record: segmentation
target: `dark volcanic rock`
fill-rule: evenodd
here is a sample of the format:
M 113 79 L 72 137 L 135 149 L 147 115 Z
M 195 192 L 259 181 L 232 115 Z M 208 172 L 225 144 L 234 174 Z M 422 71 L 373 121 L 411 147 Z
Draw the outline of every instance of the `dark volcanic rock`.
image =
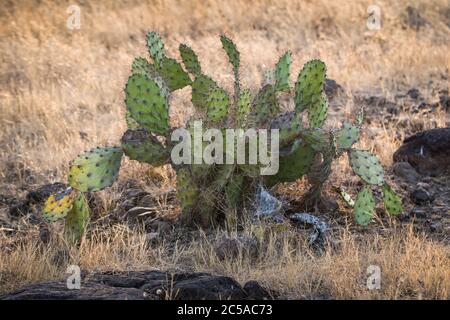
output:
M 394 162 L 407 162 L 413 166 L 418 172 L 425 175 L 436 176 L 448 173 L 450 170 L 450 128 L 436 128 L 418 133 L 404 140 L 403 145 L 394 153 L 393 158 Z
M 66 280 L 54 281 L 26 286 L 20 290 L 0 298 L 7 300 L 21 300 L 26 299 L 39 300 L 46 299 L 67 300 L 71 299 L 76 300 L 141 300 L 178 299 L 183 300 L 206 299 L 253 299 L 263 297 L 268 297 L 268 292 L 255 282 L 248 286 L 246 291 L 233 278 L 222 276 L 216 276 L 205 273 L 183 273 L 173 274 L 157 271 L 134 272 L 112 272 L 88 274 L 82 274 L 80 290 L 67 288 Z
M 395 162 L 392 168 L 395 175 L 403 179 L 409 183 L 414 183 L 418 181 L 419 179 L 419 175 L 415 169 L 407 162 L 397 162 L 396 164 Z
M 257 281 L 251 280 L 246 283 L 243 288 L 246 293 L 248 297 L 248 299 L 257 300 L 271 299 L 271 296 L 269 292 L 260 285 Z
M 424 204 L 431 203 L 433 200 L 433 198 L 428 191 L 421 189 L 415 189 L 411 194 L 411 198 L 414 203 L 418 205 L 422 205 Z

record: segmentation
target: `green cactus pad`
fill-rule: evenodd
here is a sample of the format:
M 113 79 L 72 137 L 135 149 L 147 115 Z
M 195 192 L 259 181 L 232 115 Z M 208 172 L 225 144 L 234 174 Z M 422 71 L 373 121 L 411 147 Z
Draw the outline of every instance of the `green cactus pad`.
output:
M 349 149 L 358 141 L 360 136 L 360 132 L 359 128 L 348 123 L 344 123 L 343 127 L 337 131 L 335 132 L 336 145 L 339 152 L 342 152 Z
M 154 133 L 165 135 L 169 130 L 169 116 L 167 91 L 162 87 L 162 83 L 157 79 L 149 79 L 146 75 L 136 74 L 130 77 L 125 88 L 126 98 L 125 102 L 130 113 L 133 119 L 143 127 Z
M 135 58 L 132 64 L 132 74 L 142 74 L 146 75 L 149 71 L 151 69 L 151 65 L 150 64 L 146 59 L 141 57 L 136 57 L 138 58 Z
M 72 208 L 74 199 L 78 193 L 73 189 L 69 188 L 55 195 L 51 195 L 46 201 L 44 205 L 43 214 L 44 218 L 48 221 L 51 222 L 57 221 L 56 220 L 65 218 L 68 213 Z
M 174 91 L 182 88 L 192 83 L 188 75 L 183 69 L 181 65 L 174 59 L 164 57 L 160 62 L 157 68 L 158 72 L 164 80 L 168 87 L 170 91 Z
M 354 172 L 359 176 L 366 182 L 370 184 L 377 185 L 381 185 L 384 181 L 384 174 L 383 169 L 377 157 L 370 153 L 369 151 L 353 149 L 349 151 L 349 158 L 350 164 Z
M 402 205 L 402 201 L 401 199 L 385 181 L 382 188 L 384 206 L 389 215 L 395 216 L 401 214 L 403 210 Z
M 229 60 L 232 65 L 235 72 L 239 69 L 240 59 L 240 54 L 232 40 L 225 36 L 226 35 L 221 35 L 220 38 L 223 48 L 228 56 Z
M 184 44 L 180 44 L 179 49 L 181 57 L 185 66 L 188 71 L 189 72 L 194 75 L 197 76 L 201 74 L 201 67 L 197 56 L 193 50 L 188 46 Z
M 215 81 L 208 77 L 204 75 L 199 75 L 201 76 L 197 76 L 191 86 L 192 88 L 192 102 L 195 107 L 200 110 L 204 110 L 207 108 L 209 96 L 211 92 L 217 88 L 219 88 Z
M 270 186 L 280 182 L 291 182 L 295 181 L 299 178 L 304 175 L 309 171 L 314 160 L 315 152 L 311 146 L 304 142 L 300 140 L 296 140 L 292 147 L 291 151 L 287 154 L 282 157 L 280 151 L 279 169 L 278 174 L 271 176 L 266 176 L 266 180 L 268 185 Z
M 308 119 L 310 128 L 321 128 L 323 125 L 327 117 L 328 107 L 328 100 L 327 98 L 323 93 L 318 100 L 313 103 L 310 109 L 308 109 Z
M 127 130 L 124 134 L 121 141 L 123 151 L 130 159 L 148 163 L 154 166 L 160 166 L 168 162 L 170 156 L 165 147 L 153 136 L 145 129 L 140 129 L 136 130 Z
M 279 142 L 280 146 L 284 146 L 293 142 L 299 135 L 302 129 L 302 123 L 299 117 L 293 112 L 289 112 L 279 116 L 273 120 L 270 126 L 271 129 L 279 129 Z
M 250 111 L 251 105 L 251 94 L 249 90 L 243 90 L 240 95 L 237 105 L 236 110 L 236 122 L 239 126 L 245 123 L 247 117 Z
M 139 129 L 140 127 L 140 126 L 132 117 L 130 112 L 128 110 L 125 115 L 125 120 L 128 128 L 131 129 Z
M 284 92 L 285 91 L 289 91 L 290 89 L 289 79 L 290 75 L 290 67 L 292 59 L 291 56 L 291 52 L 289 51 L 282 56 L 276 65 L 275 70 L 275 90 Z
M 101 190 L 112 185 L 112 184 L 117 178 L 123 153 L 121 149 L 116 147 L 112 147 L 100 148 L 98 147 L 77 157 L 72 163 L 69 174 L 69 185 L 76 189 L 83 192 L 89 192 Z
M 315 102 L 321 98 L 322 93 L 326 75 L 326 66 L 322 61 L 318 60 L 311 60 L 305 64 L 303 68 L 299 74 L 297 81 L 295 85 L 295 99 L 296 111 L 299 113 L 306 109 L 311 108 Z
M 147 35 L 147 47 L 151 57 L 157 66 L 159 64 L 161 60 L 165 57 L 165 53 L 164 44 L 159 34 L 155 32 L 149 32 Z
M 228 110 L 230 104 L 230 100 L 228 95 L 226 91 L 220 88 L 217 88 L 211 92 L 209 97 L 208 102 L 207 116 L 209 120 L 213 122 L 217 122 L 223 119 L 227 116 Z
M 268 84 L 261 88 L 253 102 L 255 113 L 255 119 L 257 124 L 263 124 L 267 122 L 270 118 L 278 113 L 280 109 L 277 98 L 275 93 L 275 89 L 273 85 Z
M 354 214 L 355 220 L 358 224 L 363 226 L 367 226 L 372 219 L 375 212 L 375 200 L 373 194 L 371 190 L 367 185 L 358 193 L 355 203 L 354 208 Z
M 190 171 L 188 167 L 182 167 L 177 172 L 177 197 L 180 202 L 183 212 L 186 212 L 193 209 L 196 205 L 199 197 L 199 191 L 194 180 Z
M 326 131 L 318 129 L 307 129 L 309 130 L 305 130 L 301 133 L 301 137 L 306 141 L 304 142 L 308 143 L 315 151 L 320 152 L 327 152 L 329 151 L 331 146 L 332 146 L 332 137 L 330 133 Z
M 264 85 L 268 84 L 275 85 L 275 71 L 273 70 L 266 70 L 264 73 Z
M 84 233 L 89 220 L 90 215 L 90 211 L 88 202 L 86 198 L 82 192 L 74 201 L 73 206 L 66 218 L 64 232 L 64 236 L 67 241 L 71 243 L 75 243 L 80 241 Z

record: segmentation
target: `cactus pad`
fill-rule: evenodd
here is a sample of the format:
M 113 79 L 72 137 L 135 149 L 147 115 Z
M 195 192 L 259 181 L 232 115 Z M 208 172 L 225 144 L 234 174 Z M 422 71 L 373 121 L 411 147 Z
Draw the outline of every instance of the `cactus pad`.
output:
M 235 74 L 238 71 L 240 62 L 240 54 L 232 40 L 225 36 L 226 35 L 221 35 L 220 39 L 222 43 L 223 48 L 228 56 L 229 60 L 233 67 Z
M 308 119 L 310 128 L 321 128 L 323 125 L 327 117 L 328 107 L 328 100 L 327 98 L 323 93 L 318 100 L 314 102 L 308 111 Z
M 300 177 L 307 173 L 311 167 L 314 159 L 315 153 L 314 149 L 306 143 L 300 140 L 296 140 L 290 152 L 286 155 L 280 156 L 279 165 L 279 170 L 277 174 L 272 176 L 267 176 L 267 182 L 269 186 L 275 184 L 279 182 L 291 182 L 296 180 Z
M 369 184 L 378 185 L 382 184 L 384 180 L 384 174 L 383 169 L 377 157 L 373 155 L 369 152 L 364 150 L 360 150 L 352 149 L 349 153 L 349 158 L 350 164 L 354 172 Z
M 100 148 L 98 147 L 78 156 L 73 162 L 70 169 L 69 178 L 69 184 L 76 189 L 83 192 L 89 192 L 101 190 L 112 185 L 112 184 L 117 178 L 123 153 L 121 149 L 116 147 L 112 147 Z
M 311 60 L 305 64 L 303 68 L 299 74 L 297 81 L 295 85 L 295 100 L 296 110 L 298 113 L 303 111 L 303 110 L 311 108 L 316 101 L 319 100 L 322 94 L 324 82 L 325 82 L 326 70 L 325 64 L 319 60 Z
M 223 119 L 227 116 L 228 110 L 230 104 L 230 100 L 228 95 L 226 91 L 220 88 L 217 88 L 211 92 L 209 96 L 208 103 L 207 115 L 209 120 L 213 122 L 217 122 Z
M 64 235 L 66 240 L 72 243 L 80 241 L 85 231 L 87 224 L 89 220 L 90 213 L 88 201 L 82 192 L 74 201 L 73 206 L 66 218 L 64 231 Z
M 290 75 L 290 67 L 292 59 L 291 56 L 291 52 L 289 51 L 282 56 L 276 65 L 275 70 L 275 90 L 278 91 L 289 91 L 290 89 L 289 79 Z
M 275 115 L 279 112 L 279 106 L 277 98 L 275 93 L 275 89 L 273 85 L 268 84 L 261 88 L 254 100 L 253 103 L 255 111 L 256 124 L 263 124 L 267 122 L 269 118 Z
M 403 211 L 401 198 L 395 193 L 389 185 L 385 182 L 382 187 L 383 199 L 384 205 L 386 210 L 389 214 L 394 216 L 399 215 Z
M 183 70 L 181 65 L 174 59 L 164 57 L 160 62 L 157 69 L 159 74 L 161 75 L 168 87 L 170 91 L 174 91 L 182 88 L 190 84 L 191 81 L 187 73 Z
M 336 141 L 336 145 L 339 152 L 350 149 L 353 145 L 355 143 L 359 140 L 360 135 L 360 131 L 359 128 L 348 123 L 344 123 L 343 127 L 337 131 L 336 131 L 335 135 Z
M 193 104 L 197 109 L 202 110 L 206 109 L 208 104 L 208 99 L 211 91 L 215 90 L 218 86 L 212 79 L 204 75 L 199 75 L 201 76 L 197 76 L 192 84 L 192 95 L 191 99 Z
M 126 96 L 126 105 L 133 119 L 143 127 L 154 133 L 166 135 L 169 129 L 169 116 L 167 91 L 162 88 L 160 82 L 156 79 L 151 79 L 144 75 L 136 74 L 130 77 L 125 88 Z
M 375 212 L 375 200 L 373 194 L 371 190 L 367 185 L 358 193 L 355 203 L 354 208 L 354 212 L 355 220 L 359 225 L 366 226 L 372 219 Z
M 183 212 L 189 211 L 194 208 L 198 200 L 199 195 L 199 191 L 194 180 L 193 179 L 191 174 L 188 168 L 184 167 L 185 168 L 180 168 L 177 172 L 177 197 L 181 204 Z
M 150 64 L 146 59 L 141 57 L 136 57 L 138 58 L 135 58 L 132 64 L 132 74 L 142 74 L 146 75 L 149 71 L 151 69 L 151 65 Z
M 130 112 L 128 110 L 125 115 L 125 120 L 128 128 L 131 129 L 139 129 L 140 127 L 140 126 L 132 117 Z
M 240 95 L 237 105 L 236 110 L 236 124 L 241 125 L 245 123 L 248 113 L 249 115 L 251 104 L 251 95 L 249 90 L 243 90 Z
M 159 34 L 155 32 L 149 32 L 147 35 L 147 47 L 151 57 L 157 66 L 164 57 L 165 57 L 165 53 L 164 44 Z
M 201 74 L 201 67 L 197 56 L 193 50 L 188 46 L 184 44 L 180 44 L 179 49 L 181 57 L 185 66 L 188 71 L 189 72 L 194 75 L 197 76 Z
M 302 127 L 302 123 L 301 121 L 294 112 L 289 112 L 279 116 L 273 120 L 270 126 L 271 129 L 279 129 L 279 140 L 280 146 L 284 146 L 290 143 L 296 139 L 299 135 L 301 131 Z
M 160 166 L 166 163 L 169 159 L 169 155 L 165 147 L 153 136 L 145 129 L 139 129 L 137 130 L 127 130 L 124 134 L 121 141 L 123 151 L 130 159 L 148 163 L 154 166 Z
M 74 199 L 75 199 L 77 193 L 71 188 L 67 189 L 54 195 L 51 195 L 46 201 L 44 205 L 43 214 L 44 218 L 48 221 L 51 222 L 55 221 L 59 219 L 65 218 L 68 213 L 72 208 Z

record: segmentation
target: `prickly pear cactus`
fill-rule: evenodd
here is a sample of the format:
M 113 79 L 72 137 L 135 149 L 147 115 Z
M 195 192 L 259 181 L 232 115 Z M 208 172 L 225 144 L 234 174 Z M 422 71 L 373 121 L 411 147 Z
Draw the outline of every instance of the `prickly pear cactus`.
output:
M 132 118 L 140 125 L 152 132 L 163 135 L 168 133 L 169 129 L 168 91 L 163 88 L 155 79 L 148 78 L 148 76 L 139 74 L 134 74 L 129 79 L 125 88 L 126 96 L 125 102 Z
M 372 219 L 375 212 L 375 200 L 372 192 L 369 186 L 365 186 L 358 194 L 354 207 L 354 212 L 355 220 L 359 225 L 365 226 L 369 224 Z
M 153 136 L 145 129 L 138 129 L 136 130 L 127 130 L 124 134 L 122 138 L 121 144 L 123 151 L 130 159 L 148 163 L 154 166 L 160 166 L 169 162 L 169 154 L 165 146 Z
M 377 157 L 370 153 L 369 151 L 352 149 L 349 153 L 349 158 L 350 164 L 354 172 L 359 176 L 366 182 L 370 184 L 377 185 L 382 184 L 384 180 L 384 176 L 383 169 Z
M 69 183 L 71 187 L 83 192 L 91 192 L 101 190 L 112 185 L 117 178 L 123 153 L 122 149 L 114 147 L 106 148 L 100 148 L 98 147 L 77 157 L 72 163 L 69 174 Z
M 51 195 L 46 201 L 44 205 L 43 214 L 44 218 L 49 222 L 53 222 L 57 220 L 65 218 L 70 210 L 72 209 L 73 203 L 76 196 L 76 192 L 71 188 L 67 189 L 54 195 Z
M 297 112 L 301 112 L 305 110 L 310 108 L 322 95 L 323 91 L 323 86 L 325 81 L 326 73 L 326 66 L 322 61 L 318 60 L 312 60 L 305 64 L 305 65 L 299 74 L 297 81 L 295 85 L 295 103 Z
M 280 183 L 292 182 L 303 176 L 307 177 L 310 187 L 303 200 L 307 207 L 315 205 L 331 171 L 333 161 L 347 152 L 352 170 L 368 185 L 382 187 L 384 207 L 390 215 L 399 215 L 402 210 L 401 200 L 384 180 L 383 169 L 378 159 L 368 151 L 353 149 L 353 145 L 358 142 L 363 119 L 362 109 L 354 124 L 347 122 L 339 129 L 327 130 L 323 128 L 328 112 L 328 102 L 323 88 L 326 76 L 325 63 L 317 59 L 307 62 L 299 73 L 293 89 L 290 83 L 292 54 L 288 50 L 268 73 L 265 82 L 256 93 L 242 87 L 239 79 L 240 53 L 231 39 L 225 36 L 219 37 L 232 68 L 234 77 L 234 94 L 220 88 L 216 82 L 203 72 L 197 54 L 188 46 L 182 43 L 179 47 L 182 64 L 167 55 L 161 36 L 155 32 L 148 32 L 146 41 L 150 60 L 145 57 L 134 58 L 131 67 L 131 74 L 125 86 L 126 121 L 128 129 L 123 135 L 119 146 L 94 149 L 77 157 L 71 165 L 68 179 L 71 187 L 62 193 L 50 196 L 44 207 L 44 217 L 49 221 L 65 219 L 65 236 L 72 242 L 80 242 L 89 218 L 89 208 L 85 193 L 97 191 L 111 186 L 117 178 L 122 157 L 156 166 L 171 164 L 177 175 L 177 195 L 184 217 L 188 217 L 188 221 L 205 225 L 214 224 L 222 219 L 230 223 L 246 211 L 242 209 L 245 199 L 253 198 L 260 185 L 273 186 Z M 175 162 L 170 155 L 179 151 L 170 138 L 175 129 L 170 126 L 170 97 L 173 91 L 191 86 L 191 101 L 196 110 L 193 119 L 201 119 L 206 127 L 202 130 L 216 129 L 225 141 L 226 129 L 277 129 L 279 136 L 279 171 L 273 175 L 261 176 L 261 163 L 239 163 L 236 158 L 238 151 L 242 151 L 245 159 L 249 159 L 250 138 L 241 130 L 237 138 L 244 138 L 245 150 L 237 150 L 237 144 L 232 144 L 236 149 L 226 151 L 226 156 L 234 156 L 234 163 L 199 163 L 191 164 Z M 355 221 L 361 225 L 368 225 L 375 211 L 375 199 L 369 186 L 364 186 L 353 203 L 348 195 L 347 203 L 354 208 Z M 280 96 L 286 97 L 293 92 L 295 109 L 282 111 L 279 102 Z M 205 139 L 198 146 L 191 149 L 200 154 L 212 150 Z M 186 123 L 189 139 L 194 142 L 192 119 Z M 185 157 L 191 160 L 197 157 L 192 154 Z M 233 211 L 233 216 L 226 216 Z
M 395 193 L 389 185 L 385 182 L 382 187 L 383 199 L 384 205 L 387 211 L 390 215 L 394 216 L 398 215 L 403 211 L 401 198 Z
M 67 241 L 74 243 L 79 242 L 83 236 L 90 217 L 90 211 L 88 202 L 84 194 L 80 193 L 76 198 L 71 209 L 67 215 L 65 224 L 64 235 Z

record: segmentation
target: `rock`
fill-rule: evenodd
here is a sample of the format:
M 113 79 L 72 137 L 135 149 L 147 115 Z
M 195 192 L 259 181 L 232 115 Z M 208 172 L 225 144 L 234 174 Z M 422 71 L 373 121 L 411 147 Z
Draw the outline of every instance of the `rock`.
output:
M 415 169 L 407 162 L 398 162 L 394 164 L 392 168 L 395 175 L 401 178 L 410 183 L 416 183 L 419 179 L 419 175 Z
M 420 97 L 420 93 L 418 89 L 417 88 L 413 88 L 409 90 L 408 90 L 407 94 L 410 98 L 414 99 L 418 99 Z
M 81 275 L 81 290 L 69 290 L 66 283 L 66 279 L 30 285 L 10 294 L 0 297 L 3 300 L 21 300 L 25 299 L 36 300 L 148 300 L 170 299 L 183 300 L 225 299 L 253 299 L 256 295 L 264 297 L 266 293 L 263 288 L 258 288 L 259 284 L 255 283 L 248 287 L 248 293 L 233 279 L 229 277 L 212 275 L 205 273 L 177 273 L 173 274 L 159 271 L 132 271 L 130 272 L 107 272 Z
M 251 280 L 246 283 L 243 288 L 247 295 L 248 299 L 255 300 L 261 300 L 270 299 L 272 298 L 270 293 L 260 285 L 257 281 Z
M 450 173 L 450 161 L 448 160 L 450 157 L 450 128 L 438 128 L 420 132 L 404 140 L 403 145 L 394 153 L 393 158 L 394 162 L 407 162 L 421 174 L 433 176 L 438 176 Z
M 253 238 L 248 236 L 244 236 L 232 237 L 223 236 L 217 243 L 215 249 L 216 255 L 220 260 L 229 259 L 234 259 L 238 257 L 240 253 L 246 254 L 251 257 L 256 257 L 258 254 L 258 242 Z
M 433 197 L 431 196 L 429 192 L 423 189 L 420 188 L 415 190 L 411 193 L 411 198 L 414 203 L 418 205 L 423 205 L 429 203 L 430 203 L 433 201 Z

